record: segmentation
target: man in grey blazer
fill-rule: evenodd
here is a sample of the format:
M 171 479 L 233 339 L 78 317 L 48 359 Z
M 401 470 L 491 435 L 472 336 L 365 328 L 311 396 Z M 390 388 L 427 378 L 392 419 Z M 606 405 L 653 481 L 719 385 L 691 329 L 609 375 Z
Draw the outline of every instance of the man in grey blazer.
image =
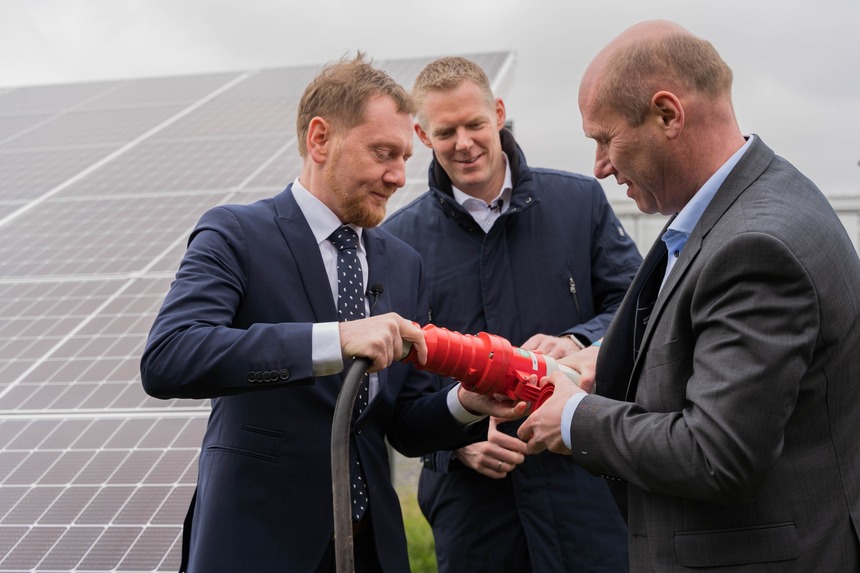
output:
M 554 374 L 555 394 L 520 427 L 530 453 L 549 449 L 569 455 L 586 469 L 626 485 L 631 571 L 668 572 L 711 567 L 722 571 L 859 571 L 860 565 L 860 260 L 837 216 L 817 187 L 755 136 L 742 136 L 730 100 L 732 73 L 710 44 L 670 22 L 644 22 L 624 31 L 597 55 L 582 78 L 579 100 L 585 134 L 596 141 L 595 174 L 599 179 L 613 175 L 643 212 L 675 215 L 647 255 L 602 342 L 562 361 L 583 372 L 582 389 Z

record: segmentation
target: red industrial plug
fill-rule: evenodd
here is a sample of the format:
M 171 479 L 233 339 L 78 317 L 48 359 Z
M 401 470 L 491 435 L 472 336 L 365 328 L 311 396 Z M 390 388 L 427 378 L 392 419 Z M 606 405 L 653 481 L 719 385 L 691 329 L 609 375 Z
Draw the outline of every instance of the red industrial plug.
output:
M 413 363 L 419 369 L 447 376 L 459 381 L 468 390 L 482 394 L 502 394 L 514 400 L 522 400 L 533 403 L 535 410 L 553 394 L 554 386 L 549 384 L 541 388 L 529 383 L 530 375 L 536 375 L 538 380 L 556 370 L 560 370 L 577 384 L 580 378 L 577 372 L 558 363 L 552 358 L 539 353 L 525 350 L 514 346 L 505 338 L 484 332 L 474 335 L 462 334 L 429 324 L 422 328 L 428 349 L 427 363 L 422 365 L 417 362 L 417 352 L 405 346 L 403 352 L 408 352 L 402 361 Z

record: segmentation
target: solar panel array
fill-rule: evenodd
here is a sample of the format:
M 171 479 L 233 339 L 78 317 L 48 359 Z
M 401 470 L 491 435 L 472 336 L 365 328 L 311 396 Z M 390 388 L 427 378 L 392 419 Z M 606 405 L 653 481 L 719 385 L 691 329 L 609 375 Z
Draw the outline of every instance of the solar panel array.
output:
M 181 525 L 196 482 L 197 456 L 209 411 L 208 401 L 150 399 L 142 390 L 138 367 L 146 335 L 174 275 L 193 224 L 206 209 L 221 203 L 247 203 L 277 193 L 299 173 L 300 161 L 295 146 L 295 109 L 302 90 L 320 67 L 310 66 L 212 74 L 0 89 L 0 572 L 177 571 L 181 541 Z M 390 212 L 425 191 L 430 153 L 416 140 L 415 155 L 408 165 L 408 184 L 391 199 Z M 376 61 L 407 88 L 430 58 Z M 470 54 L 494 79 L 504 74 L 513 61 L 510 52 Z

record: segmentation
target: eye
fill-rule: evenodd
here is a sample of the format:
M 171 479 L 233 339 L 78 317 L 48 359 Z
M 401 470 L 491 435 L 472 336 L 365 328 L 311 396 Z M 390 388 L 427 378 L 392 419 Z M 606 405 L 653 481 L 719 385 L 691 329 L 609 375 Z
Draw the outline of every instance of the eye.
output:
M 376 148 L 374 152 L 378 160 L 383 161 L 388 161 L 391 157 L 391 151 L 387 149 L 383 148 Z

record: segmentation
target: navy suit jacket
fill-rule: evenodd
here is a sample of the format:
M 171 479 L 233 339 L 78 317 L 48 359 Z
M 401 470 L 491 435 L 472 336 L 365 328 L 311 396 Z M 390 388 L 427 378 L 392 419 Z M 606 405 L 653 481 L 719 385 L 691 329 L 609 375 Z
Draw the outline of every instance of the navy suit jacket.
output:
M 204 214 L 192 234 L 178 273 L 152 328 L 141 363 L 144 389 L 157 398 L 211 398 L 212 410 L 200 454 L 198 484 L 192 524 L 184 533 L 190 545 L 189 572 L 314 571 L 333 534 L 330 452 L 331 423 L 343 375 L 312 377 L 311 324 L 337 321 L 337 311 L 316 241 L 289 188 L 275 197 L 249 205 L 219 206 Z M 404 455 L 413 456 L 475 441 L 450 415 L 444 391 L 434 392 L 428 375 L 400 362 L 379 373 L 380 390 L 354 424 L 351 447 L 358 449 L 367 479 L 379 559 L 385 571 L 410 571 L 399 503 L 391 481 L 385 438 Z M 368 229 L 364 232 L 369 272 L 367 284 L 385 285 L 373 308 L 373 315 L 392 311 L 414 321 L 426 320 L 428 305 L 420 259 L 416 252 L 384 231 Z

